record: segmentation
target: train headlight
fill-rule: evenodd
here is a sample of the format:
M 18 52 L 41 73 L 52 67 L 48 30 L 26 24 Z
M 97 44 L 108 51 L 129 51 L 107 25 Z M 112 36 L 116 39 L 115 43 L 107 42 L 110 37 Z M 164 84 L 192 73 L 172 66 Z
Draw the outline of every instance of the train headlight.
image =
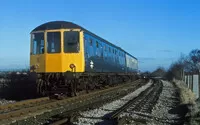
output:
M 39 65 L 37 63 L 36 65 L 32 65 L 30 68 L 31 70 L 35 70 L 39 68 Z
M 75 65 L 74 64 L 70 64 L 69 66 L 71 69 L 75 68 Z
M 30 70 L 35 70 L 36 69 L 35 65 L 32 65 L 30 68 Z

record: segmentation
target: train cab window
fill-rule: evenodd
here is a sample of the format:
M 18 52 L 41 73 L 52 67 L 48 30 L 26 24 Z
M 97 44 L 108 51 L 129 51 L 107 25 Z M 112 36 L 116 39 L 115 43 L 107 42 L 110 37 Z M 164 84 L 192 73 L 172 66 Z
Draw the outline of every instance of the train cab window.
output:
M 59 32 L 47 32 L 47 52 L 50 53 L 60 53 L 61 51 L 61 33 Z
M 31 46 L 32 44 L 31 51 L 31 55 L 42 54 L 44 53 L 44 33 L 33 33 L 31 37 L 31 43 L 32 41 Z
M 77 31 L 65 31 L 64 34 L 64 52 L 67 53 L 78 53 L 80 49 L 79 40 L 79 32 Z

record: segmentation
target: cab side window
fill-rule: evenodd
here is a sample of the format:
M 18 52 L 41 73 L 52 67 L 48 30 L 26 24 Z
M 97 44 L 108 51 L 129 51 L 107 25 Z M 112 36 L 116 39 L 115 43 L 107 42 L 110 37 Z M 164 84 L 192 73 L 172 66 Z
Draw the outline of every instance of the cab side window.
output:
M 31 37 L 32 41 L 31 39 L 32 42 L 31 53 L 33 55 L 39 54 L 43 54 L 44 52 L 44 33 L 33 33 Z

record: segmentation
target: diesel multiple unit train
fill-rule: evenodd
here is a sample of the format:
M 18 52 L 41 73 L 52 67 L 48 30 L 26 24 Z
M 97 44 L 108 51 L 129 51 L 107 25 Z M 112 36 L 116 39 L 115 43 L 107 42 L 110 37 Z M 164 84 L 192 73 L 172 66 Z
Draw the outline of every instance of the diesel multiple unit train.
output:
M 49 94 L 62 93 L 73 96 L 77 94 L 78 91 L 87 90 L 85 91 L 91 90 L 96 88 L 100 88 L 103 86 L 130 80 L 136 79 L 136 76 L 138 68 L 138 62 L 136 58 L 119 47 L 98 36 L 84 28 L 78 25 L 71 22 L 61 21 L 53 21 L 41 25 L 32 30 L 31 35 L 30 70 L 36 76 L 37 90 L 39 94 L 45 95 Z

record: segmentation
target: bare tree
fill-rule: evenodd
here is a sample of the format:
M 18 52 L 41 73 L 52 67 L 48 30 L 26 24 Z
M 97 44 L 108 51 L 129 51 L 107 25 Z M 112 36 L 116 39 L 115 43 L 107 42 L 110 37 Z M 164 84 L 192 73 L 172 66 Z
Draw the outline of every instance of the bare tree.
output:
M 189 72 L 196 73 L 198 72 L 198 68 L 197 65 L 200 61 L 200 50 L 196 49 L 195 49 L 191 51 L 188 56 L 186 56 L 182 54 L 181 55 L 180 57 L 176 62 L 172 63 L 166 75 L 166 77 L 170 80 L 172 80 L 174 78 L 181 80 L 183 80 L 184 72 Z
M 197 65 L 200 61 L 200 50 L 199 49 L 195 49 L 191 51 L 188 56 L 187 60 L 184 62 L 186 63 L 185 67 L 185 71 L 187 72 L 191 72 L 195 73 L 198 72 L 198 68 Z
M 156 77 L 164 77 L 166 73 L 166 70 L 162 67 L 158 67 L 156 70 L 151 73 L 151 76 Z
M 188 57 L 183 54 L 181 54 L 181 55 L 177 61 L 172 63 L 169 68 L 166 74 L 166 78 L 170 80 L 172 80 L 174 78 L 181 80 L 183 79 L 184 71 L 187 64 L 188 66 L 187 59 Z

